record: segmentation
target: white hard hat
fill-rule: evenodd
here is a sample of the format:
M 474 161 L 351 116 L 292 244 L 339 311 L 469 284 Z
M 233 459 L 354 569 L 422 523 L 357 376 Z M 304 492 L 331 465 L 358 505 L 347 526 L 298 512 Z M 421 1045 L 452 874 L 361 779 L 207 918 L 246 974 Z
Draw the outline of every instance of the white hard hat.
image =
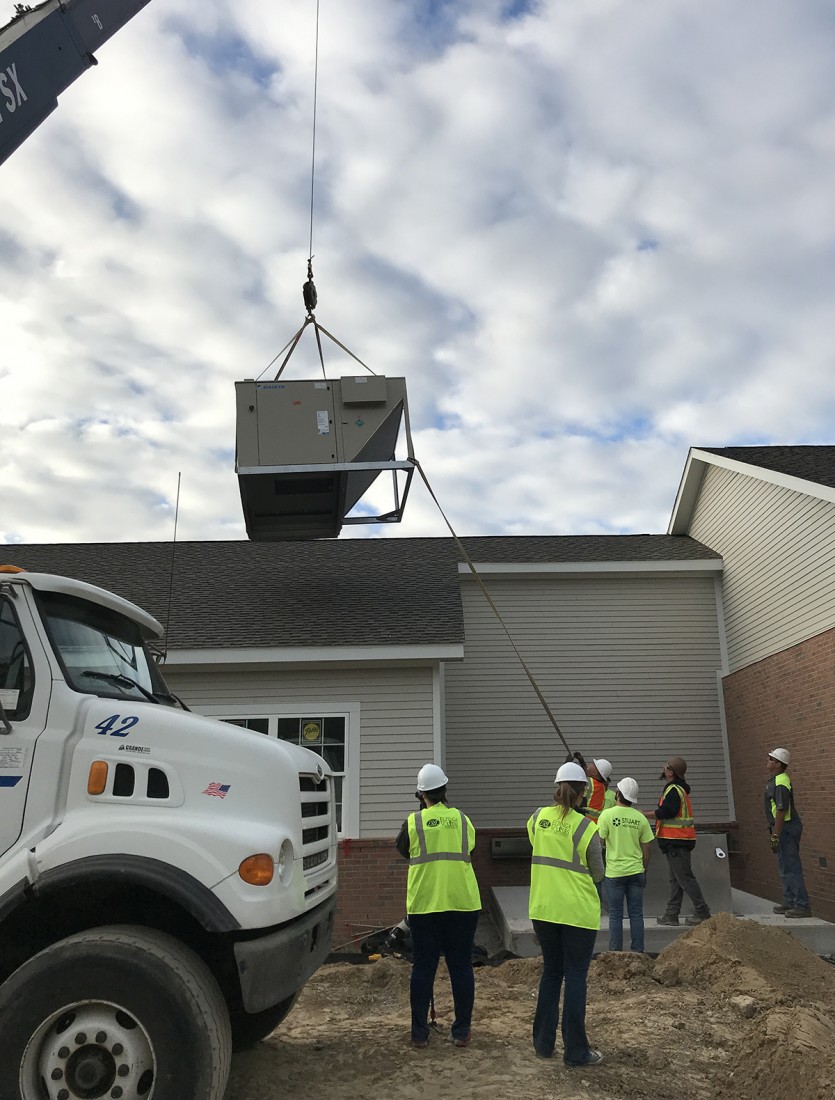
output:
M 435 790 L 444 786 L 448 783 L 448 779 L 442 769 L 437 765 L 432 763 L 427 763 L 420 770 L 417 777 L 417 790 L 423 792 Z
M 617 783 L 617 789 L 628 802 L 634 803 L 638 800 L 639 788 L 638 783 L 632 777 L 625 777 Z
M 567 762 L 560 766 L 556 774 L 555 780 L 555 784 L 561 782 L 571 782 L 586 783 L 587 779 L 585 771 L 579 764 L 572 762 Z
M 605 757 L 600 759 L 594 759 L 593 762 L 603 780 L 608 780 L 612 771 L 612 764 Z
M 790 762 L 790 751 L 784 748 L 776 748 L 769 753 L 770 757 L 788 766 Z

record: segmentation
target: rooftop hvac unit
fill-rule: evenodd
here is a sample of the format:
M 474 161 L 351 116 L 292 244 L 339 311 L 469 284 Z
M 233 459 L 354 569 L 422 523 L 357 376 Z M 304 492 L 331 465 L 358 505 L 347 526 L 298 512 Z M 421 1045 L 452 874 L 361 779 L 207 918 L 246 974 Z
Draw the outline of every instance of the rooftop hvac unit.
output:
M 247 532 L 252 541 L 305 540 L 338 536 L 343 524 L 400 522 L 414 468 L 404 379 L 374 375 L 305 381 L 236 382 L 237 425 L 236 466 Z M 391 471 L 393 504 L 392 510 L 375 516 L 361 503 L 364 495 L 382 472 Z M 409 459 L 397 460 L 394 455 L 402 425 L 405 430 Z

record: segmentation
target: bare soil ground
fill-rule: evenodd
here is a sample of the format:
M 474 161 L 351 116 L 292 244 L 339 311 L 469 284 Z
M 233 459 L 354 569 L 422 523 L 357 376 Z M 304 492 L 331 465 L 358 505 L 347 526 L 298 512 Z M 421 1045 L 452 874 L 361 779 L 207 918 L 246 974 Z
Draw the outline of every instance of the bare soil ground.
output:
M 324 966 L 309 983 L 296 1007 L 281 1028 L 255 1050 L 235 1057 L 226 1100 L 300 1100 L 321 1095 L 332 1100 L 412 1100 L 436 1094 L 461 1100 L 507 1097 L 516 1100 L 739 1100 L 831 1100 L 835 1094 L 835 967 L 807 950 L 787 932 L 721 914 L 682 935 L 655 959 L 628 953 L 599 955 L 590 969 L 587 1026 L 592 1045 L 604 1051 L 605 1064 L 591 1069 L 564 1068 L 559 1044 L 553 1060 L 536 1058 L 530 1037 L 541 959 L 513 959 L 476 970 L 476 1004 L 471 1047 L 457 1050 L 446 1039 L 453 1012 L 449 984 L 442 962 L 434 992 L 439 1026 L 427 1050 L 413 1051 L 408 1042 L 409 963 L 390 957 L 365 965 L 338 963 Z

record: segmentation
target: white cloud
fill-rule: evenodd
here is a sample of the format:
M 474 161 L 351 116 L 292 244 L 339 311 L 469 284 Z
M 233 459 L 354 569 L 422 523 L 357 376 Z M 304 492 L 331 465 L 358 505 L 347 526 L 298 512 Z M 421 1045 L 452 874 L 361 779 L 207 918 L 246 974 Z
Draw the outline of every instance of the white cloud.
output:
M 830 180 L 835 166 L 835 53 L 825 12 L 815 0 L 750 4 L 590 0 L 578 6 L 542 0 L 512 20 L 501 1 L 321 0 L 314 245 L 320 322 L 375 371 L 407 377 L 417 455 L 453 524 L 464 533 L 664 531 L 689 445 L 826 442 L 832 439 L 831 317 L 835 272 Z M 153 0 L 99 51 L 99 64 L 63 94 L 57 110 L 0 169 L 0 540 L 63 541 L 170 537 L 178 471 L 182 473 L 180 538 L 244 537 L 234 468 L 234 380 L 259 375 L 304 321 L 301 291 L 308 253 L 315 4 L 290 0 Z M 401 526 L 351 529 L 353 535 L 442 535 L 447 530 L 417 478 Z M 287 369 L 295 377 L 319 376 L 315 345 L 309 330 Z M 336 374 L 361 369 L 326 339 L 325 361 Z

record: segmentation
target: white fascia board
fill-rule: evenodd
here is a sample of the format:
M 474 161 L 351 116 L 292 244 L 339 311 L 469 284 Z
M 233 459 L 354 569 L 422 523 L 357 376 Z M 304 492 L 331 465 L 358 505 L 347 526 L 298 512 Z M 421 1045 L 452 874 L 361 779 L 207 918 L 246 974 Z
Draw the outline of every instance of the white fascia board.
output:
M 170 649 L 164 666 L 184 667 L 226 665 L 232 666 L 299 665 L 359 665 L 396 663 L 403 665 L 433 664 L 440 661 L 463 660 L 464 652 L 463 645 L 427 646 L 380 646 L 358 647 L 236 647 L 193 649 Z
M 719 556 L 712 559 L 592 562 L 528 563 L 473 563 L 480 577 L 510 575 L 535 577 L 549 575 L 632 574 L 673 574 L 686 575 L 721 572 L 724 564 Z M 458 570 L 460 577 L 473 579 L 469 565 L 459 563 Z
M 709 464 L 743 474 L 765 482 L 835 504 L 835 488 L 802 478 L 767 469 L 761 466 L 714 454 L 695 448 L 691 448 L 681 485 L 674 507 L 668 530 L 669 534 L 686 534 L 706 465 Z
M 686 535 L 689 530 L 689 525 L 704 475 L 707 463 L 700 457 L 706 453 L 694 448 L 690 448 L 674 504 L 667 533 L 671 535 Z

